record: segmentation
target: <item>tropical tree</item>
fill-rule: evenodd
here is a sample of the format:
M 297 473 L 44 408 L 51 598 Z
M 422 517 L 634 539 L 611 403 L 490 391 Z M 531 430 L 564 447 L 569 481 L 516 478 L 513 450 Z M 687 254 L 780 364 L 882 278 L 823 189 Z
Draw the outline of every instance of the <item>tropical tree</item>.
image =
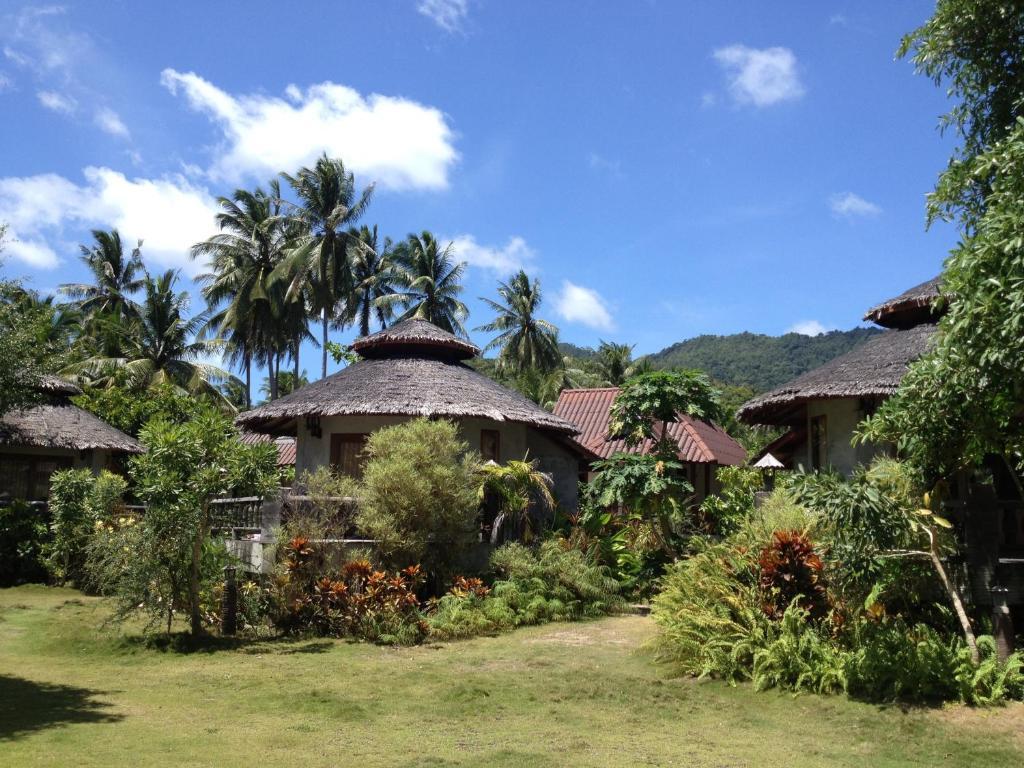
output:
M 192 258 L 208 257 L 209 270 L 195 278 L 203 284 L 202 292 L 211 312 L 204 331 L 225 340 L 228 359 L 234 364 L 241 364 L 245 372 L 247 405 L 251 404 L 252 363 L 265 365 L 270 373 L 272 399 L 276 397 L 276 370 L 285 342 L 295 351 L 305 335 L 306 314 L 301 295 L 289 302 L 285 284 L 275 278 L 275 270 L 282 264 L 289 240 L 288 220 L 281 214 L 280 185 L 274 179 L 268 193 L 259 187 L 253 191 L 237 189 L 231 198 L 219 197 L 220 211 L 216 218 L 221 233 L 192 247 Z M 290 334 L 291 339 L 284 339 L 283 329 L 297 325 Z
M 378 300 L 380 304 L 387 307 L 402 306 L 404 310 L 397 321 L 413 318 L 426 320 L 452 333 L 465 337 L 466 333 L 463 322 L 469 315 L 468 309 L 457 297 L 462 291 L 461 281 L 466 266 L 465 262 L 453 263 L 452 243 L 442 249 L 430 231 L 424 231 L 419 235 L 411 234 L 395 248 L 394 257 L 396 266 L 394 280 L 396 291 Z
M 519 374 L 528 369 L 535 369 L 542 373 L 548 373 L 560 367 L 561 359 L 557 338 L 558 329 L 552 324 L 536 316 L 542 298 L 539 280 L 535 278 L 532 282 L 524 270 L 520 270 L 508 283 L 499 282 L 498 293 L 504 303 L 481 298 L 498 315 L 492 322 L 479 326 L 476 330 L 499 334 L 484 349 L 499 349 L 499 369 Z
M 61 293 L 73 299 L 83 314 L 87 331 L 96 339 L 105 354 L 116 355 L 117 334 L 113 330 L 118 324 L 135 319 L 138 313 L 136 304 L 130 296 L 142 289 L 145 274 L 141 256 L 142 240 L 127 255 L 119 232 L 115 229 L 110 231 L 93 230 L 94 245 L 80 245 L 81 259 L 92 274 L 92 283 L 64 284 L 60 286 Z
M 483 478 L 478 496 L 480 503 L 485 504 L 489 498 L 497 499 L 499 512 L 492 528 L 491 543 L 498 543 L 509 538 L 516 538 L 528 543 L 536 537 L 539 527 L 535 511 L 546 513 L 555 510 L 556 501 L 552 493 L 552 477 L 539 470 L 536 460 L 525 459 L 512 460 L 503 465 L 488 463 L 481 467 Z
M 384 328 L 392 315 L 391 307 L 384 300 L 393 293 L 394 266 L 391 240 L 385 237 L 383 243 L 379 243 L 377 225 L 371 228 L 365 226 L 349 229 L 348 248 L 353 278 L 352 295 L 348 302 L 350 321 L 357 323 L 360 336 L 367 336 L 370 332 L 372 318 L 376 319 L 380 328 Z
M 635 345 L 618 344 L 601 340 L 594 362 L 599 374 L 607 386 L 619 387 L 632 373 L 632 352 Z
M 307 293 L 311 311 L 320 315 L 322 326 L 322 364 L 321 377 L 326 377 L 328 353 L 327 347 L 329 326 L 342 327 L 347 314 L 339 312 L 339 305 L 352 294 L 354 282 L 349 254 L 350 235 L 347 229 L 361 217 L 369 205 L 373 190 L 373 184 L 358 193 L 353 173 L 348 172 L 340 159 L 330 159 L 324 154 L 312 168 L 303 167 L 294 176 L 283 174 L 299 200 L 291 211 L 291 219 L 299 229 L 297 243 L 279 272 L 289 278 L 288 296 L 292 298 Z
M 95 356 L 69 367 L 68 372 L 86 376 L 98 385 L 124 385 L 138 390 L 169 383 L 183 391 L 207 395 L 219 402 L 227 402 L 215 384 L 231 377 L 229 373 L 218 367 L 202 361 L 203 357 L 218 353 L 224 345 L 218 340 L 202 340 L 195 337 L 207 321 L 205 312 L 188 319 L 189 296 L 186 291 L 176 292 L 177 270 L 169 270 L 157 278 L 147 277 L 144 282 L 144 300 L 139 307 L 137 319 L 126 325 L 119 340 L 124 353 L 118 357 Z
M 304 369 L 297 379 L 293 372 L 283 371 L 278 373 L 277 378 L 277 388 L 275 397 L 282 397 L 291 393 L 300 388 L 309 384 L 309 379 L 306 371 Z M 270 399 L 271 391 L 271 381 L 269 377 L 263 380 L 263 383 L 260 388 L 260 393 Z

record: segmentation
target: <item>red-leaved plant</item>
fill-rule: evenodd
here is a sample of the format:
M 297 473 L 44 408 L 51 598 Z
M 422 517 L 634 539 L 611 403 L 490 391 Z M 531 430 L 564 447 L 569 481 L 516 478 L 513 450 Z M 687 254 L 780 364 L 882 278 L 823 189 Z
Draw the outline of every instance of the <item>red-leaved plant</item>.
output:
M 812 620 L 820 620 L 827 616 L 831 607 L 827 591 L 823 582 L 823 563 L 808 536 L 798 530 L 777 531 L 773 534 L 771 543 L 761 551 L 758 560 L 760 571 L 759 584 L 761 592 L 763 610 L 769 618 L 780 619 L 788 606 L 796 599 L 798 606 L 807 611 Z

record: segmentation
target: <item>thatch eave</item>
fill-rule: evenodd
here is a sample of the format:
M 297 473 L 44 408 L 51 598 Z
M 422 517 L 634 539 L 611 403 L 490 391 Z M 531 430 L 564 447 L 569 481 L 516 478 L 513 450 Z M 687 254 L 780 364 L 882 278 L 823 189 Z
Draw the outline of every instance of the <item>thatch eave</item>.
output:
M 0 446 L 56 449 L 77 451 L 92 450 L 106 450 L 122 453 L 140 453 L 145 450 L 137 440 L 103 421 L 94 415 L 68 402 L 60 402 L 11 411 L 0 417 Z
M 739 419 L 749 424 L 784 425 L 790 423 L 797 408 L 811 401 L 859 398 L 886 398 L 895 393 L 910 364 L 924 354 L 936 332 L 935 324 L 924 324 L 905 330 L 890 330 L 873 337 L 854 349 L 780 387 L 751 399 L 736 412 Z

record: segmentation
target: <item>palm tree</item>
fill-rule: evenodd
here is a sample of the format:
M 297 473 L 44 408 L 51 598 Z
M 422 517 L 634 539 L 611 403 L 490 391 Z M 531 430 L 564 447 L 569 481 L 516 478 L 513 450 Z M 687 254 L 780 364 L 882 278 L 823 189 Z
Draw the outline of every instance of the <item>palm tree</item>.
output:
M 535 316 L 541 301 L 540 281 L 535 278 L 532 282 L 525 272 L 521 270 L 507 283 L 499 282 L 498 292 L 505 304 L 482 298 L 497 314 L 496 320 L 481 326 L 475 330 L 500 333 L 485 347 L 485 351 L 495 348 L 500 348 L 499 368 L 518 374 L 532 368 L 542 373 L 548 373 L 559 367 L 561 360 L 557 339 L 558 329 L 552 324 Z
M 281 214 L 279 181 L 272 180 L 269 194 L 259 187 L 253 191 L 237 189 L 231 198 L 219 197 L 220 211 L 216 218 L 221 233 L 192 247 L 192 258 L 208 257 L 209 271 L 195 278 L 204 285 L 202 293 L 212 313 L 204 332 L 225 339 L 229 362 L 243 365 L 246 382 L 246 405 L 251 404 L 252 362 L 267 366 L 276 399 L 274 367 L 282 352 L 282 328 L 287 327 L 292 331 L 291 347 L 296 350 L 303 337 L 307 335 L 304 305 L 301 314 L 304 321 L 296 322 L 294 307 L 288 306 L 285 286 L 274 278 L 275 270 L 282 264 L 289 241 L 288 220 Z
M 499 513 L 492 524 L 491 542 L 496 544 L 514 538 L 530 543 L 539 528 L 533 511 L 547 512 L 554 510 L 556 503 L 551 491 L 552 479 L 550 475 L 540 471 L 536 462 L 525 459 L 508 461 L 504 466 L 489 462 L 482 467 L 483 481 L 478 492 L 478 500 L 483 506 L 491 499 L 496 500 Z
M 607 386 L 620 386 L 631 375 L 632 355 L 633 345 L 611 343 L 601 340 L 595 361 L 598 371 Z
M 224 403 L 228 403 L 215 384 L 233 377 L 219 367 L 201 361 L 202 357 L 216 354 L 223 346 L 219 340 L 199 340 L 195 336 L 208 320 L 205 312 L 188 319 L 189 296 L 187 291 L 175 292 L 179 274 L 176 270 L 169 270 L 155 279 L 147 276 L 144 283 L 145 298 L 139 308 L 138 317 L 122 330 L 121 346 L 123 354 L 117 357 L 93 357 L 71 367 L 68 372 L 87 375 L 98 385 L 121 384 L 132 388 L 141 389 L 168 383 L 183 391 L 210 396 Z
M 130 296 L 142 288 L 144 271 L 141 256 L 142 241 L 126 256 L 120 233 L 115 229 L 110 231 L 92 230 L 93 246 L 80 245 L 81 258 L 93 276 L 93 283 L 64 284 L 60 286 L 60 292 L 70 297 L 83 314 L 86 331 L 96 339 L 104 354 L 116 355 L 115 339 L 103 331 L 137 317 L 137 306 Z
M 410 234 L 407 239 L 395 248 L 396 268 L 394 282 L 397 288 L 395 292 L 378 300 L 382 306 L 392 307 L 399 303 L 405 309 L 398 321 L 413 318 L 426 320 L 456 335 L 467 336 L 463 323 L 468 316 L 468 308 L 456 297 L 462 292 L 461 279 L 466 267 L 465 262 L 453 263 L 451 242 L 444 249 L 439 248 L 437 241 L 430 232 L 424 231 L 420 235 Z
M 373 184 L 357 194 L 353 173 L 348 172 L 340 159 L 329 159 L 325 153 L 312 168 L 302 168 L 293 176 L 282 174 L 294 191 L 299 201 L 292 213 L 293 220 L 301 230 L 300 242 L 293 250 L 282 272 L 289 276 L 289 296 L 294 297 L 307 291 L 312 311 L 320 315 L 322 324 L 322 378 L 327 374 L 327 346 L 329 326 L 341 327 L 345 318 L 338 316 L 339 303 L 351 295 L 353 281 L 348 254 L 349 234 L 345 228 L 355 223 L 364 213 L 372 196 Z
M 348 303 L 350 321 L 358 323 L 360 337 L 370 334 L 371 320 L 375 317 L 382 330 L 393 315 L 391 308 L 383 299 L 395 292 L 392 282 L 395 276 L 391 238 L 385 238 L 382 247 L 378 242 L 378 230 L 375 224 L 371 229 L 366 226 L 349 229 L 349 256 L 352 269 L 353 293 Z

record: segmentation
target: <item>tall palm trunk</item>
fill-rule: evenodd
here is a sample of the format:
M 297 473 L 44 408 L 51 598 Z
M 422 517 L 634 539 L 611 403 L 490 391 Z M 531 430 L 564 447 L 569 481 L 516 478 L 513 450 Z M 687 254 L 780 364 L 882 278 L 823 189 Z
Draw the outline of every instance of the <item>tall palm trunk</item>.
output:
M 327 374 L 328 348 L 327 349 L 328 339 L 328 332 L 329 316 L 326 307 L 322 311 L 322 366 L 321 379 L 326 378 Z
M 245 404 L 247 409 L 251 408 L 251 375 L 252 365 L 251 354 L 247 352 L 245 356 Z
M 269 357 L 268 366 L 268 376 L 270 388 L 270 400 L 273 401 L 278 398 L 278 380 L 277 371 L 275 368 L 275 362 L 278 358 L 277 354 L 273 354 Z
M 298 388 L 300 376 L 300 353 L 301 337 L 296 333 L 294 344 L 294 376 L 293 391 Z

